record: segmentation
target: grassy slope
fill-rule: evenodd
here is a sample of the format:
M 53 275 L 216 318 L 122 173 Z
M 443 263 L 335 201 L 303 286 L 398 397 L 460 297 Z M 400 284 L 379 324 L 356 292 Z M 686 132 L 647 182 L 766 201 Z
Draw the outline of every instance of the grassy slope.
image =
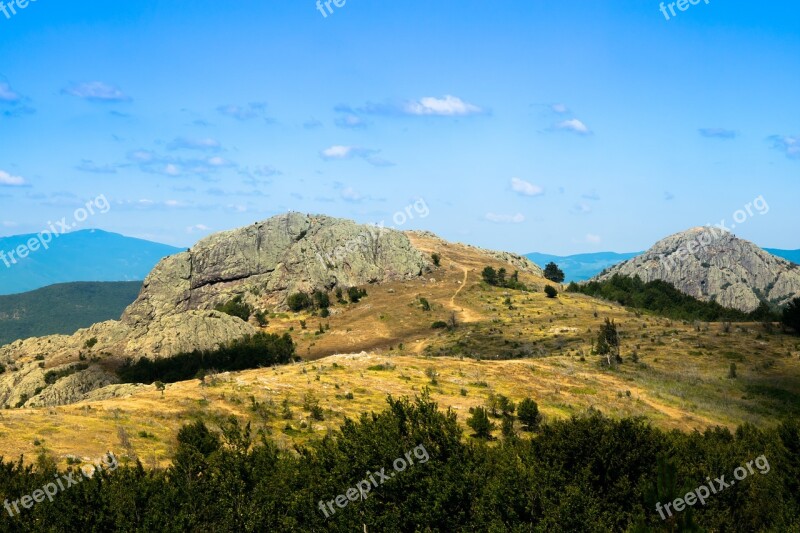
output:
M 417 247 L 442 254 L 442 267 L 425 280 L 368 287 L 369 295 L 360 304 L 334 307 L 330 318 L 290 314 L 273 318 L 267 331 L 281 332 L 293 327 L 300 354 L 310 360 L 291 366 L 221 375 L 205 386 L 196 380 L 168 385 L 163 395 L 152 387 L 143 387 L 131 397 L 50 408 L 3 411 L 0 421 L 0 448 L 8 457 L 22 453 L 32 458 L 38 449 L 35 439 L 62 460 L 68 454 L 94 458 L 109 449 L 116 452 L 135 453 L 147 465 L 168 463 L 178 427 L 195 417 L 210 420 L 232 414 L 253 420 L 254 427 L 265 429 L 286 446 L 318 436 L 339 425 L 345 416 L 384 409 L 386 395 L 414 395 L 428 385 L 441 407 L 452 407 L 464 423 L 469 407 L 484 403 L 490 392 L 505 394 L 516 400 L 531 395 L 547 417 L 565 417 L 594 407 L 612 416 L 644 415 L 661 427 L 687 430 L 715 425 L 734 426 L 743 422 L 769 424 L 782 416 L 800 414 L 800 341 L 796 338 L 764 331 L 761 325 L 740 324 L 725 333 L 720 324 L 689 324 L 630 312 L 620 307 L 581 295 L 563 294 L 551 301 L 540 291 L 546 281 L 525 276 L 523 280 L 541 289 L 531 294 L 509 292 L 514 310 L 505 305 L 506 291 L 481 285 L 478 274 L 486 262 L 474 249 L 414 236 Z M 619 323 L 625 363 L 613 371 L 599 366 L 599 357 L 590 355 L 591 338 L 607 315 Z M 325 421 L 311 421 L 302 406 L 307 392 L 312 392 L 325 410 Z M 453 332 L 431 331 L 430 323 L 447 318 L 455 310 L 461 326 Z M 274 417 L 265 417 L 251 408 L 251 395 L 259 403 L 274 401 Z M 280 402 L 288 397 L 294 417 L 289 421 L 280 418 Z M 431 312 L 423 312 L 416 298 L 424 295 L 434 306 Z M 737 363 L 738 379 L 727 379 L 730 362 Z M 320 324 L 330 323 L 330 330 L 320 336 L 314 334 Z M 430 368 L 439 374 L 435 386 L 425 371 Z M 632 350 L 639 352 L 640 364 L 631 362 Z M 526 355 L 525 359 L 501 360 L 510 356 Z M 301 420 L 310 423 L 310 429 L 301 429 Z M 307 330 L 300 329 L 299 320 L 307 321 Z M 374 369 L 388 363 L 389 370 Z M 480 355 L 481 361 L 463 356 Z
M 71 334 L 81 328 L 87 327 L 95 323 L 119 318 L 125 308 L 135 300 L 142 284 L 139 280 L 132 282 L 82 282 L 59 284 L 20 294 L 0 296 L 0 346 L 18 339 L 55 334 Z

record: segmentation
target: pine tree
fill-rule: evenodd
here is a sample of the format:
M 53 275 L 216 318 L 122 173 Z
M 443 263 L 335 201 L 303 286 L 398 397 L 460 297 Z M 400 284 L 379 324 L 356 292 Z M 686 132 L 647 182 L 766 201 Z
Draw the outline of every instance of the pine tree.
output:
M 551 262 L 546 265 L 544 272 L 544 277 L 549 280 L 558 283 L 562 283 L 565 278 L 563 271 L 553 262 Z

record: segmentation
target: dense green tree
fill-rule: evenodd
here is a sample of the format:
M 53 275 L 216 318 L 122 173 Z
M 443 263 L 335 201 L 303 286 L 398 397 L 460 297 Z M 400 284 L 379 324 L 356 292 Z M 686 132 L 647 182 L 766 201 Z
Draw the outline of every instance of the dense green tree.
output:
M 313 295 L 314 306 L 318 309 L 325 309 L 330 307 L 330 299 L 328 293 L 324 291 L 320 290 L 316 290 Z
M 558 294 L 558 290 L 553 287 L 549 285 L 546 285 L 544 289 L 545 295 L 549 298 L 556 298 Z
M 474 437 L 481 439 L 491 439 L 491 432 L 497 427 L 489 418 L 487 410 L 482 407 L 476 407 L 471 410 L 471 414 L 465 423 L 475 432 Z
M 793 330 L 800 336 L 800 297 L 796 297 L 790 302 L 784 310 L 782 316 L 782 323 Z
M 598 333 L 596 348 L 595 350 L 597 354 L 606 356 L 608 365 L 611 366 L 621 361 L 620 354 L 620 342 L 619 335 L 615 322 L 606 317 L 604 324 L 602 324 Z
M 294 312 L 299 312 L 306 309 L 311 308 L 313 304 L 312 298 L 307 294 L 303 292 L 297 292 L 289 295 L 287 299 L 287 307 Z
M 520 401 L 517 411 L 517 415 L 525 431 L 535 431 L 538 427 L 541 421 L 541 415 L 536 402 L 530 398 L 526 398 Z
M 495 269 L 489 266 L 488 266 L 483 269 L 482 273 L 482 277 L 483 281 L 490 285 L 497 285 L 497 273 Z
M 546 265 L 544 272 L 544 277 L 549 280 L 558 283 L 562 283 L 565 278 L 564 272 L 560 269 L 556 263 L 551 262 Z
M 58 473 L 81 479 L 78 483 L 37 504 L 12 517 L 6 509 L 0 515 L 0 530 L 9 532 L 116 531 L 189 531 L 252 532 L 335 531 L 512 531 L 663 532 L 690 531 L 797 531 L 800 524 L 800 422 L 794 420 L 762 428 L 747 424 L 733 431 L 720 427 L 687 433 L 659 430 L 643 419 L 608 419 L 595 410 L 542 424 L 535 439 L 513 437 L 513 419 L 503 419 L 503 442 L 465 441 L 453 410 L 441 411 L 426 392 L 416 399 L 388 399 L 387 409 L 343 421 L 341 427 L 289 450 L 275 445 L 278 439 L 229 417 L 216 417 L 213 423 L 193 422 L 180 429 L 171 467 L 149 470 L 136 461 L 85 478 L 75 466 Z M 0 489 L 10 504 L 52 482 L 57 474 L 51 460 L 28 465 L 21 459 L 9 461 L 0 458 Z M 728 487 L 709 493 L 706 501 L 679 511 L 663 507 L 724 475 Z M 355 486 L 366 492 L 350 491 L 342 507 L 335 499 Z M 731 484 L 737 467 L 747 476 Z M 523 400 L 517 409 L 521 416 L 529 402 Z
M 572 292 L 579 292 L 587 295 L 617 302 L 622 305 L 651 311 L 670 318 L 685 320 L 724 321 L 763 321 L 767 320 L 778 321 L 779 317 L 762 306 L 751 314 L 723 307 L 716 302 L 704 302 L 683 293 L 666 281 L 656 280 L 644 284 L 639 276 L 629 277 L 616 274 L 610 278 L 600 282 L 596 281 L 580 284 L 570 283 L 568 290 Z

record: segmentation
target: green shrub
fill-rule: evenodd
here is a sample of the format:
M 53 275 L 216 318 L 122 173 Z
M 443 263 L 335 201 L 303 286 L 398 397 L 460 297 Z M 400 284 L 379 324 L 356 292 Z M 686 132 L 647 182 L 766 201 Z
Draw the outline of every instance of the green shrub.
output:
M 224 304 L 216 306 L 214 310 L 242 319 L 243 321 L 247 321 L 253 312 L 253 308 L 248 304 L 243 302 L 243 298 L 242 295 L 237 295 L 236 297 Z
M 312 299 L 307 294 L 302 292 L 298 292 L 290 295 L 287 299 L 287 307 L 294 312 L 298 312 L 312 307 Z
M 347 292 L 348 293 L 348 297 L 351 303 L 359 303 L 360 299 L 367 296 L 367 291 L 363 289 L 359 289 L 358 287 L 350 287 Z

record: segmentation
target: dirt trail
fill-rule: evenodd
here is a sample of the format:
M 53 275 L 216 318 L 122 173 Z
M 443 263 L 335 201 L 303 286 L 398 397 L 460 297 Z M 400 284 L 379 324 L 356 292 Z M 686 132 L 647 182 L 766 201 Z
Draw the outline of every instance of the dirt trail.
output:
M 462 321 L 468 323 L 481 321 L 483 317 L 480 314 L 476 313 L 470 309 L 462 306 L 457 306 L 455 300 L 458 295 L 467 285 L 469 273 L 469 268 L 454 262 L 454 264 L 462 268 L 464 274 L 463 279 L 459 287 L 450 299 L 449 307 L 461 315 L 460 317 Z

